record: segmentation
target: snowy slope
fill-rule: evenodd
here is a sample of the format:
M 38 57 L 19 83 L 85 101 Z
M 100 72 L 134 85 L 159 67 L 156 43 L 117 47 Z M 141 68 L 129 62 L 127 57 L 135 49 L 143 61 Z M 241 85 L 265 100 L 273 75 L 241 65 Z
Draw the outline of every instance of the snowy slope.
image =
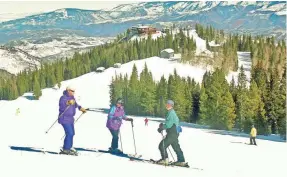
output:
M 27 52 L 32 55 L 40 57 L 40 58 L 52 56 L 61 54 L 74 49 L 82 49 L 100 45 L 105 43 L 113 39 L 113 38 L 82 37 L 80 36 L 67 36 L 67 37 L 42 39 L 33 41 L 32 42 L 24 41 L 23 42 L 24 44 L 17 47 Z
M 209 55 L 213 55 L 212 54 L 208 49 L 207 51 L 206 44 L 206 40 L 203 39 L 199 37 L 197 33 L 196 34 L 196 30 L 190 30 L 189 33 L 190 38 L 192 36 L 196 43 L 197 48 L 196 49 L 196 55 L 201 55 L 199 54 L 205 53 Z
M 9 72 L 13 74 L 16 74 L 25 69 L 41 65 L 40 64 L 40 60 L 44 62 L 48 62 L 57 59 L 65 58 L 65 57 L 69 58 L 73 56 L 76 51 L 81 52 L 88 50 L 92 47 L 104 44 L 113 40 L 113 37 L 105 37 L 107 38 L 99 37 L 84 37 L 72 35 L 71 36 L 53 37 L 46 36 L 40 39 L 34 40 L 26 40 L 12 41 L 4 46 L 0 46 L 0 68 Z M 10 50 L 15 48 L 16 52 L 12 50 Z M 37 60 L 34 59 L 37 58 Z
M 34 58 L 26 55 L 26 54 L 20 51 L 13 51 L 5 50 L 0 48 L 0 69 L 6 70 L 8 72 L 14 74 L 16 74 L 23 70 L 27 68 L 31 68 L 40 65 L 40 62 Z
M 244 145 L 249 139 L 245 137 L 228 135 L 221 135 L 220 132 L 207 129 L 194 128 L 188 124 L 184 125 L 183 132 L 179 138 L 186 159 L 193 168 L 200 168 L 204 170 L 175 168 L 132 162 L 125 158 L 94 152 L 80 151 L 81 155 L 77 157 L 64 156 L 35 152 L 28 147 L 45 148 L 49 151 L 58 152 L 62 144 L 63 129 L 58 123 L 48 134 L 44 133 L 55 120 L 58 113 L 58 101 L 65 87 L 70 83 L 77 84 L 76 97 L 81 105 L 85 107 L 102 108 L 109 108 L 109 93 L 108 86 L 112 76 L 116 73 L 131 73 L 134 62 L 140 71 L 142 71 L 145 61 L 157 81 L 163 73 L 166 77 L 174 68 L 178 68 L 178 74 L 182 76 L 192 76 L 197 82 L 201 80 L 204 70 L 187 65 L 170 63 L 166 60 L 154 57 L 144 60 L 136 61 L 125 64 L 119 69 L 111 68 L 102 73 L 89 73 L 74 79 L 62 82 L 61 90 L 49 89 L 43 89 L 43 95 L 38 102 L 21 97 L 13 101 L 0 101 L 1 122 L 0 127 L 1 140 L 0 153 L 2 165 L 0 176 L 27 176 L 34 177 L 69 176 L 73 177 L 86 176 L 118 176 L 157 177 L 161 176 L 170 177 L 178 176 L 183 177 L 212 177 L 216 176 L 227 177 L 273 176 L 280 177 L 285 176 L 285 164 L 278 161 L 286 158 L 286 143 L 258 140 L 259 147 Z M 80 118 L 76 125 L 76 133 L 74 141 L 74 147 L 85 148 L 107 149 L 110 145 L 111 135 L 105 126 L 107 114 L 100 112 L 89 112 Z M 160 159 L 158 144 L 162 137 L 156 130 L 159 123 L 151 120 L 148 127 L 144 127 L 144 119 L 140 117 L 134 117 L 134 128 L 137 148 L 137 152 L 145 158 Z M 122 136 L 123 148 L 126 153 L 134 153 L 132 134 L 132 130 L 129 122 L 124 122 L 121 132 Z M 15 117 L 15 112 L 18 107 L 20 108 L 20 115 Z M 23 149 L 18 151 L 12 149 Z M 79 111 L 76 116 L 80 115 Z
M 243 66 L 244 72 L 248 81 L 250 81 L 251 77 L 251 69 L 252 65 L 251 56 L 250 57 L 251 53 L 249 52 L 237 52 L 238 56 L 238 68 L 237 72 L 230 72 L 227 78 L 230 82 L 233 76 L 236 84 L 237 83 L 237 79 L 238 75 L 240 72 L 240 67 Z

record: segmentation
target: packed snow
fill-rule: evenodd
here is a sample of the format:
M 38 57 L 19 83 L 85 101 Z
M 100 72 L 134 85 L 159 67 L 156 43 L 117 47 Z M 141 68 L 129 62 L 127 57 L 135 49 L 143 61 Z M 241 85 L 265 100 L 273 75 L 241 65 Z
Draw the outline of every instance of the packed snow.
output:
M 118 176 L 157 177 L 161 176 L 170 177 L 178 176 L 183 177 L 212 177 L 217 176 L 228 177 L 272 176 L 281 177 L 285 176 L 285 163 L 280 161 L 286 159 L 286 143 L 257 139 L 258 146 L 251 146 L 244 144 L 249 142 L 248 136 L 235 133 L 231 134 L 224 131 L 216 131 L 200 126 L 196 127 L 191 124 L 183 124 L 183 131 L 179 138 L 186 160 L 192 168 L 178 168 L 159 166 L 145 163 L 133 162 L 126 158 L 95 152 L 81 151 L 78 157 L 59 155 L 52 153 L 59 152 L 63 142 L 61 138 L 64 134 L 61 125 L 57 124 L 52 128 L 48 135 L 44 133 L 57 118 L 59 99 L 67 85 L 71 84 L 76 85 L 75 97 L 83 107 L 109 109 L 109 84 L 115 73 L 130 74 L 135 63 L 140 73 L 146 62 L 155 79 L 159 80 L 162 75 L 168 76 L 176 68 L 180 76 L 191 76 L 197 81 L 201 81 L 204 70 L 197 67 L 171 62 L 165 59 L 154 57 L 148 59 L 123 64 L 121 68 L 109 68 L 102 73 L 89 73 L 71 80 L 63 81 L 60 89 L 51 88 L 43 89 L 43 94 L 39 101 L 26 99 L 31 93 L 12 101 L 0 101 L 1 122 L 0 127 L 1 140 L 0 153 L 2 164 L 0 176 L 28 176 L 32 177 L 71 176 L 112 176 Z M 89 112 L 83 115 L 75 125 L 76 134 L 74 138 L 74 148 L 93 148 L 105 150 L 110 147 L 111 135 L 105 126 L 107 114 L 101 111 L 97 112 Z M 160 159 L 158 145 L 162 137 L 157 131 L 160 119 L 154 117 L 150 119 L 148 127 L 144 125 L 144 117 L 129 116 L 134 118 L 134 130 L 136 141 L 137 153 L 148 159 Z M 124 122 L 121 131 L 124 153 L 133 154 L 134 150 L 131 126 L 129 122 Z M 44 154 L 38 151 L 43 148 L 51 153 Z M 20 114 L 16 114 L 16 108 L 20 108 Z M 76 118 L 81 115 L 77 111 Z

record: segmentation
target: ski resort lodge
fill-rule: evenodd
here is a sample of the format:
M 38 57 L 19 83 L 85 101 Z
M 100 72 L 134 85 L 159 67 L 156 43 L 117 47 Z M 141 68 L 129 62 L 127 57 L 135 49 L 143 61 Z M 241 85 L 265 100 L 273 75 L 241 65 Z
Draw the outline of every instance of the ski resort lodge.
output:
M 160 54 L 161 58 L 165 58 L 169 59 L 173 57 L 174 57 L 174 50 L 169 48 L 167 49 L 162 50 Z
M 138 35 L 145 34 L 155 34 L 157 30 L 155 30 L 157 29 L 149 26 L 144 26 L 140 25 L 138 26 L 133 26 L 131 29 L 132 34 L 140 34 Z
M 180 53 L 176 54 L 175 54 L 173 49 L 169 48 L 167 49 L 165 49 L 161 51 L 160 56 L 162 58 L 164 58 L 174 60 L 179 60 L 181 59 L 181 55 Z

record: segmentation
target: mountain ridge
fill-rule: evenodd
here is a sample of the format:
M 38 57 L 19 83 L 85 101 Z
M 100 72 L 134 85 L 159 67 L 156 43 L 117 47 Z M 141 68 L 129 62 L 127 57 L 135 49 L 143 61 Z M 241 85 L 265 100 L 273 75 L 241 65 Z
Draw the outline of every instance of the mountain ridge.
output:
M 88 36 L 114 36 L 125 31 L 128 28 L 137 24 L 153 24 L 161 22 L 169 22 L 186 21 L 191 20 L 197 23 L 211 25 L 217 28 L 235 32 L 243 30 L 256 34 L 270 35 L 274 35 L 273 31 L 280 29 L 283 36 L 287 36 L 285 31 L 286 27 L 286 2 L 217 2 L 211 1 L 204 2 L 182 1 L 170 2 L 146 2 L 127 4 L 123 4 L 109 10 L 91 10 L 72 8 L 66 8 L 40 14 L 33 15 L 22 18 L 0 23 L 0 43 L 5 43 L 10 40 L 18 39 L 22 37 L 26 38 L 33 35 L 28 33 L 36 33 L 42 30 L 68 30 L 75 34 L 81 33 Z M 242 24 L 238 26 L 229 25 L 236 23 Z

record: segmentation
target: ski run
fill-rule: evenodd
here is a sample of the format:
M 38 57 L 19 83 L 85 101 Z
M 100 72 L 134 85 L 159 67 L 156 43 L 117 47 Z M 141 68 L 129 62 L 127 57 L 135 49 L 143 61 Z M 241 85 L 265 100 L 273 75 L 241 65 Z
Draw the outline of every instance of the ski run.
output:
M 179 142 L 190 168 L 178 168 L 168 167 L 137 161 L 132 161 L 129 156 L 124 157 L 107 153 L 102 153 L 98 150 L 109 150 L 112 136 L 106 127 L 107 115 L 106 111 L 109 107 L 109 85 L 113 76 L 118 73 L 131 75 L 132 67 L 135 63 L 140 73 L 143 69 L 145 62 L 157 81 L 163 75 L 167 78 L 176 68 L 179 75 L 185 77 L 190 76 L 198 82 L 202 80 L 205 69 L 179 63 L 172 63 L 167 60 L 156 57 L 126 63 L 120 68 L 109 68 L 102 73 L 89 73 L 71 80 L 63 81 L 60 89 L 51 88 L 43 89 L 41 100 L 30 100 L 25 98 L 29 93 L 12 101 L 0 101 L 0 108 L 1 122 L 0 126 L 1 142 L 0 150 L 1 164 L 0 176 L 6 177 L 27 176 L 33 177 L 70 176 L 94 176 L 126 176 L 149 177 L 170 176 L 191 177 L 212 177 L 216 176 L 225 177 L 255 177 L 272 176 L 281 177 L 286 169 L 285 163 L 277 159 L 286 159 L 286 143 L 280 142 L 279 137 L 261 137 L 257 139 L 258 146 L 251 146 L 245 144 L 249 142 L 248 135 L 208 129 L 191 124 L 183 124 L 183 131 L 179 137 Z M 76 86 L 75 98 L 79 104 L 86 108 L 95 108 L 95 110 L 87 112 L 75 123 L 74 148 L 79 151 L 79 156 L 58 155 L 59 151 L 63 144 L 62 137 L 64 133 L 62 126 L 56 123 L 49 133 L 45 133 L 46 129 L 57 119 L 59 106 L 59 99 L 66 87 L 71 84 Z M 136 142 L 137 154 L 143 159 L 160 159 L 158 145 L 163 137 L 157 131 L 161 118 L 149 118 L 149 125 L 145 126 L 144 117 L 127 116 L 134 119 L 134 134 Z M 131 123 L 124 120 L 121 129 L 121 138 L 124 154 L 135 154 Z M 79 117 L 82 112 L 76 111 L 75 120 Z M 16 116 L 15 111 L 20 107 L 20 113 Z M 176 159 L 174 152 L 170 146 L 171 151 Z M 168 160 L 172 161 L 170 153 Z M 226 76 L 229 81 L 232 77 Z

